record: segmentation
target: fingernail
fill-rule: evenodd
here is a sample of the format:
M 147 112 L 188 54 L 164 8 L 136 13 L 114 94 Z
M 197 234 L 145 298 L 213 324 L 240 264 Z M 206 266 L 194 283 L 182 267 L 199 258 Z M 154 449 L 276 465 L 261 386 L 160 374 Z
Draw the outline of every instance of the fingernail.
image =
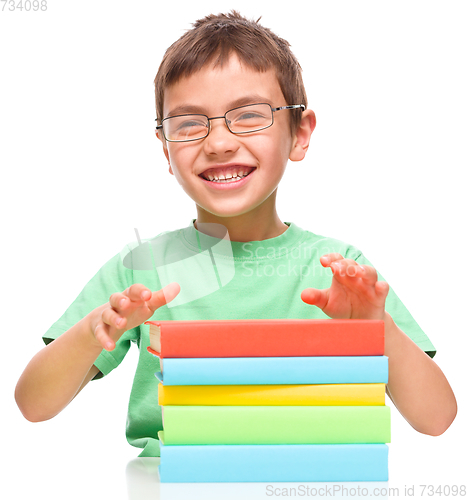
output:
M 122 307 L 123 307 L 126 302 L 126 299 L 124 298 L 119 302 L 119 306 Z
M 109 343 L 106 343 L 106 350 L 112 350 L 113 348 L 113 344 L 111 342 L 107 342 Z
M 115 322 L 118 327 L 122 322 L 122 318 L 117 318 Z
M 148 299 L 150 296 L 150 292 L 146 290 L 141 293 L 141 298 L 144 300 Z
M 347 270 L 349 276 L 353 277 L 356 276 L 357 272 L 357 270 L 356 266 L 350 265 Z

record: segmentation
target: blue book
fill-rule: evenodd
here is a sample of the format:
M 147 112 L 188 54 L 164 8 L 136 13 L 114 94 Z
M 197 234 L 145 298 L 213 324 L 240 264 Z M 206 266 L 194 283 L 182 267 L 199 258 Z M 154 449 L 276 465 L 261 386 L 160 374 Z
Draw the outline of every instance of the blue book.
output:
M 313 445 L 307 444 L 285 445 L 164 445 L 164 431 L 159 431 L 161 461 L 159 471 L 161 482 L 284 482 L 334 482 L 357 481 L 388 481 L 388 446 L 384 444 L 336 444 Z
M 155 374 L 158 379 L 163 382 L 165 386 L 176 385 L 206 385 L 277 384 L 329 384 L 388 383 L 388 356 L 334 356 L 318 357 L 306 356 L 299 357 L 192 358 L 164 358 L 161 362 L 162 371 Z

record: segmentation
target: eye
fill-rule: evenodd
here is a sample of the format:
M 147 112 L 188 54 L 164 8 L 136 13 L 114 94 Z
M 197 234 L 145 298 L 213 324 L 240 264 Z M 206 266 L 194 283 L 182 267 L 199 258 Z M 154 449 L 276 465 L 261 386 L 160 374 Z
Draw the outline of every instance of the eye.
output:
M 188 128 L 197 127 L 206 127 L 206 123 L 204 120 L 200 120 L 188 119 L 187 120 L 183 120 L 178 123 L 177 126 L 177 130 L 190 129 Z
M 243 113 L 236 118 L 237 121 L 243 120 L 262 119 L 265 117 L 259 113 L 254 112 L 250 111 L 251 112 L 247 112 Z
M 257 106 L 245 108 L 241 108 L 234 110 L 229 114 L 230 122 L 230 129 L 235 133 L 241 133 L 267 127 L 271 124 L 271 116 L 265 114 L 262 104 Z M 267 109 L 269 111 L 268 106 Z
M 181 115 L 183 116 L 178 116 L 167 118 L 165 133 L 167 138 L 171 140 L 183 140 L 192 139 L 205 136 L 207 133 L 208 126 L 206 117 L 201 115 Z

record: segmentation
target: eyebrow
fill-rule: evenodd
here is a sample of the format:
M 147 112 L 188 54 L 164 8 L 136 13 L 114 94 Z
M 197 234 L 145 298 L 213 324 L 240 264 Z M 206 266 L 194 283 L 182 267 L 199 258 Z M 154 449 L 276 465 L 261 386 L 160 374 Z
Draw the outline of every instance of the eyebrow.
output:
M 264 97 L 257 94 L 250 94 L 230 102 L 226 111 L 242 106 L 250 104 L 265 103 L 272 105 L 270 99 Z M 206 115 L 205 111 L 202 107 L 195 105 L 186 104 L 182 104 L 174 108 L 168 113 L 167 117 L 168 117 L 186 114 L 201 114 Z

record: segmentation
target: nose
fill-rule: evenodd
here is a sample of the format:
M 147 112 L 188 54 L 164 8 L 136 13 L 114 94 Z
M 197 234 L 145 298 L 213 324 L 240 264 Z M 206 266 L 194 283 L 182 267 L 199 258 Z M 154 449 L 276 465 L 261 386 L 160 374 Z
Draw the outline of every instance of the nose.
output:
M 230 132 L 223 117 L 211 119 L 210 122 L 210 131 L 208 135 L 204 140 L 204 147 L 205 153 L 211 155 L 215 154 L 219 155 L 236 152 L 239 147 L 239 141 L 235 134 Z

